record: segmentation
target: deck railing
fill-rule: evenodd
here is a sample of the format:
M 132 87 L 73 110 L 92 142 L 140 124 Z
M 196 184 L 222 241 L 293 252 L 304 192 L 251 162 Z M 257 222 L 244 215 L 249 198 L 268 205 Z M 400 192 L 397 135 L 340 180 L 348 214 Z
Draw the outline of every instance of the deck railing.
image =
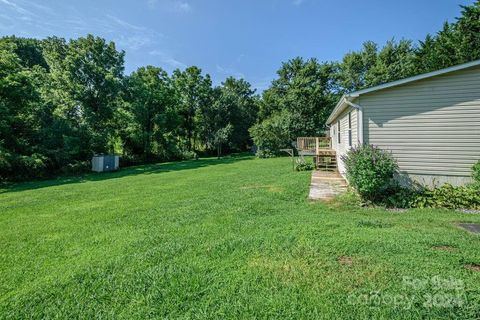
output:
M 297 148 L 299 151 L 313 153 L 318 154 L 320 149 L 321 150 L 331 149 L 331 138 L 329 137 L 298 137 L 297 140 Z

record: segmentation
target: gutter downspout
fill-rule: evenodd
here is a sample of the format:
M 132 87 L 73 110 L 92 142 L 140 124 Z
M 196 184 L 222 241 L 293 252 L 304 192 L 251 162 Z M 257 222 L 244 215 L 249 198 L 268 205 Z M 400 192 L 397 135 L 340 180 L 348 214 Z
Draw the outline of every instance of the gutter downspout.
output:
M 357 110 L 357 138 L 360 145 L 362 145 L 364 140 L 363 137 L 363 109 L 360 105 L 353 103 L 346 98 L 344 98 L 344 102 Z

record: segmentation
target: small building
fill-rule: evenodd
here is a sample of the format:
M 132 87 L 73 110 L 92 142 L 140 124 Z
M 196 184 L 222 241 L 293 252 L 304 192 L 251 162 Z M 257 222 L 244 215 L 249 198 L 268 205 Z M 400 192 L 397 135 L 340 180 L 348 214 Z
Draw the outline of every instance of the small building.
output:
M 327 120 L 327 124 L 330 129 L 331 147 L 335 152 L 340 174 L 345 175 L 345 168 L 340 158 L 350 149 L 361 144 L 371 144 L 390 151 L 399 164 L 400 178 L 404 183 L 415 181 L 425 185 L 441 184 L 446 182 L 456 185 L 461 185 L 471 181 L 472 166 L 480 159 L 480 60 L 384 84 L 343 95 Z

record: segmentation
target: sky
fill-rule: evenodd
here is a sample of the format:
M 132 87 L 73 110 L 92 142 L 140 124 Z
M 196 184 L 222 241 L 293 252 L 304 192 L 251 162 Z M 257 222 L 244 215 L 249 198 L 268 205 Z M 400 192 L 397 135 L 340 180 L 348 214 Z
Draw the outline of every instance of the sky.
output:
M 306 58 L 316 58 L 320 61 L 340 61 L 344 54 L 361 48 L 364 41 L 372 40 L 382 45 L 391 38 L 421 40 L 428 33 L 436 33 L 445 21 L 453 22 L 460 13 L 460 5 L 472 4 L 475 0 L 365 0 L 361 1 L 345 0 L 133 0 L 0 0 L 0 36 L 11 35 L 40 38 L 54 35 L 68 39 L 83 36 L 89 33 L 114 41 L 119 49 L 125 50 L 125 70 L 127 75 L 140 66 L 153 65 L 161 67 L 169 72 L 195 64 L 212 77 L 214 84 L 218 85 L 229 76 L 245 78 L 260 92 L 269 86 L 282 62 L 298 56 Z

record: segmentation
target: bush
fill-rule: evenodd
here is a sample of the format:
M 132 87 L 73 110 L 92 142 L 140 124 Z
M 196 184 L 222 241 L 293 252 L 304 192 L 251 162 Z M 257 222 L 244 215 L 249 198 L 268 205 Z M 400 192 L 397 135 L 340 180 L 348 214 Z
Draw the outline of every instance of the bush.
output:
M 197 160 L 198 158 L 198 156 L 196 152 L 192 151 L 183 151 L 181 154 L 181 159 L 184 160 Z
M 436 208 L 459 209 L 480 209 L 480 189 L 476 186 L 453 186 L 447 183 L 439 187 L 433 188 L 424 187 L 415 189 L 411 188 L 393 188 L 387 192 L 379 202 L 387 207 L 406 208 Z
M 295 170 L 298 171 L 310 171 L 314 169 L 314 164 L 311 162 L 306 161 L 304 158 L 297 158 L 295 162 Z
M 394 176 L 398 169 L 396 161 L 389 152 L 370 145 L 363 145 L 348 151 L 346 155 L 342 157 L 346 168 L 346 173 L 348 181 L 357 191 L 364 200 L 372 201 L 384 196 L 384 194 L 392 184 Z
M 260 158 L 271 158 L 276 157 L 277 154 L 274 152 L 268 149 L 258 149 L 256 153 L 256 156 Z
M 474 180 L 474 182 L 478 185 L 480 185 L 480 160 L 473 166 L 472 171 L 472 176 Z
M 285 148 L 291 148 L 290 144 L 292 140 L 290 133 L 290 116 L 285 113 L 279 113 L 255 125 L 251 128 L 249 130 L 254 143 L 262 152 L 257 152 L 257 155 L 262 155 L 267 152 L 270 155 L 277 155 L 280 149 Z

